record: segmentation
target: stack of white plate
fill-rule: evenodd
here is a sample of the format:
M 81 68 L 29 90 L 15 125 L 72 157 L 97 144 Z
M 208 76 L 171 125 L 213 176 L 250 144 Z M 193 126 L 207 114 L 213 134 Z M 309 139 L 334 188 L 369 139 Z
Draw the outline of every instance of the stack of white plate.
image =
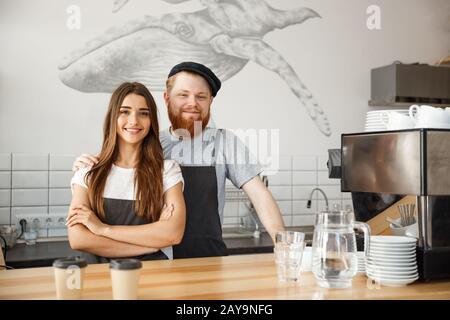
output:
M 357 254 L 357 262 L 358 260 L 357 267 L 357 272 L 360 273 L 364 273 L 365 275 L 366 271 L 365 260 L 364 251 L 358 251 Z
M 382 285 L 389 286 L 404 286 L 418 280 L 418 273 L 416 255 L 416 246 L 417 238 L 398 236 L 372 236 L 370 239 L 370 250 L 369 255 L 366 260 L 366 273 L 369 278 Z
M 390 109 L 386 110 L 381 110 L 371 111 L 367 112 L 366 118 L 365 129 L 366 132 L 375 131 L 386 131 L 387 129 L 387 122 L 388 120 L 387 113 L 391 112 L 395 112 L 399 113 L 403 115 L 409 115 L 409 111 L 407 108 L 406 110 L 402 109 Z

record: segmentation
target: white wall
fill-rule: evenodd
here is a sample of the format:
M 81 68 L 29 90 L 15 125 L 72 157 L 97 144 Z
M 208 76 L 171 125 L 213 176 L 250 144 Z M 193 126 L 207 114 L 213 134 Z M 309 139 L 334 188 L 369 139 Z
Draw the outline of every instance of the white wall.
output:
M 278 9 L 289 9 L 302 5 L 316 10 L 322 17 L 267 34 L 263 39 L 282 54 L 311 91 L 328 114 L 333 132 L 332 137 L 326 137 L 319 132 L 287 85 L 274 73 L 250 61 L 239 74 L 226 81 L 213 107 L 213 113 L 217 126 L 229 128 L 280 128 L 280 153 L 289 155 L 308 154 L 325 154 L 328 148 L 339 147 L 340 133 L 362 130 L 370 92 L 370 69 L 399 60 L 406 63 L 419 62 L 432 63 L 450 53 L 450 2 L 446 0 L 348 0 L 344 1 L 326 0 L 317 1 L 267 0 L 269 4 Z M 0 5 L 0 37 L 2 41 L 0 55 L 0 152 L 41 152 L 74 154 L 97 151 L 101 141 L 101 129 L 109 95 L 102 93 L 83 93 L 65 86 L 58 78 L 57 64 L 63 56 L 113 25 L 144 14 L 159 15 L 167 12 L 196 10 L 202 7 L 196 0 L 174 5 L 159 1 L 132 0 L 119 12 L 114 15 L 111 11 L 113 1 L 89 1 L 85 0 L 63 1 L 51 1 L 1 0 Z M 371 31 L 366 28 L 366 9 L 371 3 L 381 7 L 381 30 Z M 73 3 L 81 8 L 81 29 L 71 31 L 66 28 L 66 8 Z M 168 123 L 161 92 L 154 92 L 159 104 L 162 127 L 167 127 Z

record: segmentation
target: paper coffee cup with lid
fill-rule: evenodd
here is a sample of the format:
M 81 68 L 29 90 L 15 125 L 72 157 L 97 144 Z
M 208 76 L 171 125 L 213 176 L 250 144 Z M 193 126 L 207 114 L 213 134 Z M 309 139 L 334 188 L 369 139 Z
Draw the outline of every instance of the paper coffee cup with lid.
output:
M 142 267 L 141 261 L 134 259 L 115 259 L 110 261 L 110 268 L 112 284 L 113 298 L 115 300 L 133 300 L 137 299 L 138 288 L 139 284 L 140 271 Z
M 53 262 L 57 299 L 62 300 L 76 300 L 81 298 L 83 287 L 83 281 L 87 264 L 86 260 L 81 257 L 77 256 L 72 256 L 66 258 L 58 259 Z

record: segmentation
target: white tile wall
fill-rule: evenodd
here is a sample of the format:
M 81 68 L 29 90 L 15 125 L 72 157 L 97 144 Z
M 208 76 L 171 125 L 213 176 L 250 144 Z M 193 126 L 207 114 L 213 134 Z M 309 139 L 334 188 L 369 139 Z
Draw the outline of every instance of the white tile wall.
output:
M 64 213 L 64 214 L 68 213 L 69 207 L 70 206 L 50 206 L 49 209 L 49 213 L 52 214 L 59 214 Z
M 291 171 L 292 169 L 292 157 L 290 156 L 280 156 L 279 163 L 279 171 Z
M 327 163 L 328 159 L 328 155 L 322 155 L 318 156 L 318 170 L 321 171 L 328 171 Z
M 292 225 L 295 226 L 305 226 L 314 225 L 315 217 L 315 215 L 293 215 L 292 218 Z
M 292 176 L 291 172 L 287 171 L 280 171 L 276 174 L 268 176 L 269 185 L 272 186 L 286 185 L 290 185 L 291 183 Z
M 73 162 L 74 162 L 77 156 L 75 155 L 58 155 L 50 154 L 50 170 L 66 170 L 71 171 L 72 169 Z
M 10 224 L 10 207 L 0 207 L 0 225 L 5 224 Z
M 48 164 L 49 164 L 49 154 L 12 154 L 12 170 L 48 170 L 49 168 Z
M 0 171 L 0 188 L 10 188 L 11 186 L 11 172 L 7 171 Z
M 71 196 L 69 185 L 73 174 L 70 169 L 77 155 L 33 154 L 14 154 L 0 153 L 0 224 L 15 223 L 15 214 L 20 213 L 52 213 L 59 214 L 68 212 Z M 279 171 L 265 173 L 275 173 L 269 176 L 269 188 L 278 204 L 284 221 L 287 226 L 296 225 L 311 225 L 314 221 L 314 214 L 325 206 L 322 195 L 317 193 L 313 196 L 312 208 L 306 209 L 306 203 L 312 189 L 317 186 L 323 189 L 329 198 L 331 205 L 335 203 L 344 206 L 351 203 L 351 193 L 340 193 L 340 179 L 328 179 L 328 170 L 326 166 L 327 156 L 307 156 L 281 156 L 279 160 Z M 228 226 L 238 226 L 240 218 L 246 215 L 248 211 L 242 201 L 227 201 L 224 210 L 224 224 Z M 50 229 L 47 236 L 55 236 L 66 235 L 66 229 Z M 10 207 L 11 189 L 13 199 L 12 208 Z M 233 184 L 227 180 L 226 185 L 229 188 Z M 12 178 L 13 186 L 9 185 Z
M 73 172 L 71 171 L 50 171 L 50 177 L 49 175 L 50 184 L 50 188 L 66 188 L 70 187 L 70 180 L 71 180 L 73 176 Z
M 276 201 L 277 200 L 291 200 L 292 196 L 291 195 L 291 187 L 289 186 L 271 186 L 270 183 L 270 179 L 269 181 L 269 189 Z
M 277 203 L 282 214 L 284 215 L 288 215 L 292 214 L 292 201 L 288 200 L 290 201 L 277 201 Z
M 294 156 L 293 159 L 293 170 L 309 170 L 313 171 L 317 170 L 317 157 L 313 156 Z
M 312 201 L 311 206 L 311 208 L 307 208 L 306 206 L 307 204 L 307 200 L 294 200 L 293 202 L 292 200 L 293 206 L 293 214 L 296 215 L 302 215 L 315 214 L 317 211 L 317 201 Z
M 10 206 L 10 200 L 11 194 L 10 190 L 6 189 L 0 189 L 0 207 L 5 207 Z
M 293 226 L 293 222 L 292 217 L 294 216 L 290 215 L 282 215 L 282 218 L 285 226 Z
M 292 171 L 293 181 L 293 185 L 307 185 L 311 186 L 313 185 L 317 185 L 317 172 L 315 171 L 294 171 L 293 173 Z
M 309 197 L 313 188 L 317 186 L 294 186 L 292 187 L 293 191 L 293 195 L 292 199 L 295 200 L 307 200 Z
M 48 206 L 48 189 L 12 189 L 12 206 Z
M 62 205 L 69 205 L 71 201 L 72 196 L 71 191 L 70 189 L 50 189 L 49 200 L 49 205 L 55 206 Z
M 0 153 L 0 170 L 11 170 L 11 154 L 7 153 Z
M 12 171 L 12 189 L 27 188 L 48 188 L 48 171 Z
M 340 179 L 332 179 L 328 178 L 328 171 L 318 171 L 318 184 L 322 186 L 325 185 L 340 185 Z
M 330 199 L 341 199 L 342 197 L 340 189 L 340 185 L 332 185 L 328 186 L 322 186 L 320 187 L 326 194 L 329 200 Z M 319 199 L 323 199 L 323 197 L 322 195 L 318 193 Z

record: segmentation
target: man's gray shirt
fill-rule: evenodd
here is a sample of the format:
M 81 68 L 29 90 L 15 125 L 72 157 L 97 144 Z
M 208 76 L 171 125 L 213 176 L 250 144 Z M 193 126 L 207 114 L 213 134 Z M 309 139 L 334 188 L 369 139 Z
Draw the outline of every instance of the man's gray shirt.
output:
M 228 130 L 212 128 L 205 128 L 201 134 L 192 139 L 187 139 L 181 140 L 170 133 L 169 129 L 160 132 L 160 139 L 164 154 L 164 159 L 171 159 L 176 161 L 182 166 L 215 166 L 217 179 L 218 199 L 218 210 L 221 222 L 223 225 L 223 211 L 225 203 L 225 192 L 226 178 L 230 179 L 234 186 L 240 189 L 244 184 L 263 171 L 247 147 L 235 134 Z

